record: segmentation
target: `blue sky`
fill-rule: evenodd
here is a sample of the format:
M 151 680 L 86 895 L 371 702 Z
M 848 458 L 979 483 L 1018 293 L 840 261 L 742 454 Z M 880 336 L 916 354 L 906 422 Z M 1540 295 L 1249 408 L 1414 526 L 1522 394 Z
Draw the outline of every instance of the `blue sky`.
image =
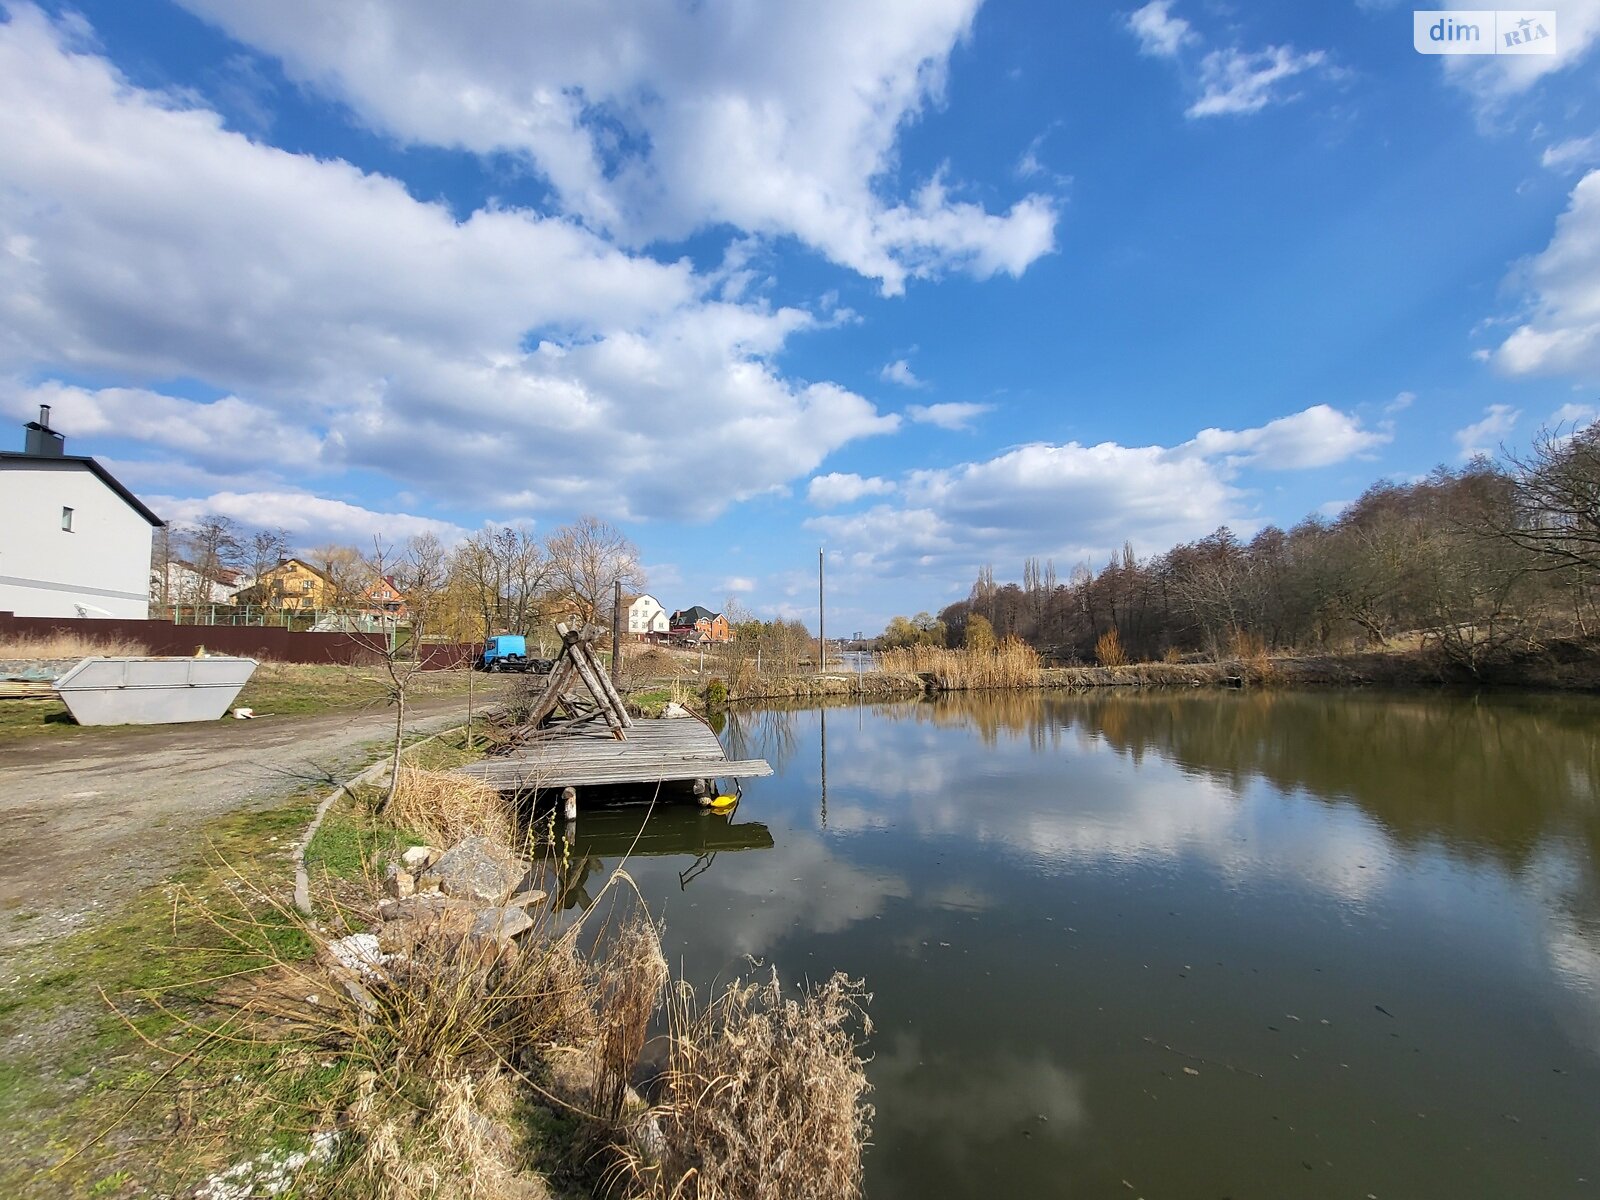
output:
M 826 0 L 803 4 L 364 0 L 194 0 L 35 5 L 0 0 L 0 410 L 17 419 L 50 402 L 73 450 L 99 455 L 167 517 L 222 511 L 248 525 L 285 525 L 301 546 L 524 520 L 545 531 L 591 511 L 635 539 L 660 599 L 815 619 L 815 549 L 830 558 L 830 627 L 851 632 L 963 596 L 979 564 L 1015 579 L 1027 554 L 1098 566 L 1126 540 L 1146 554 L 1228 523 L 1242 533 L 1338 508 L 1378 477 L 1407 479 L 1560 421 L 1593 419 L 1600 381 L 1600 0 L 1558 3 L 1557 56 L 1434 58 L 1413 51 L 1410 9 L 1372 0 L 1254 7 L 1207 0 L 1072 6 L 1004 0 Z

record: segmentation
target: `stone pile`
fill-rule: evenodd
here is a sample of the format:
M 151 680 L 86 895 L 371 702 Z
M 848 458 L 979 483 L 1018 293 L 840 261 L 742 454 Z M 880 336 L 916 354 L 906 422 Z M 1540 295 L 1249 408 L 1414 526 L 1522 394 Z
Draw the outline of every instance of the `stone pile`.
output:
M 430 954 L 480 951 L 485 962 L 518 952 L 516 939 L 536 924 L 527 910 L 545 900 L 546 893 L 532 887 L 529 864 L 489 838 L 471 835 L 444 851 L 428 846 L 412 847 L 386 868 L 385 898 L 379 902 L 379 922 L 373 932 L 357 933 L 328 944 L 325 961 L 331 973 L 361 1006 L 370 1011 L 375 1003 L 365 986 L 400 966 L 415 967 Z

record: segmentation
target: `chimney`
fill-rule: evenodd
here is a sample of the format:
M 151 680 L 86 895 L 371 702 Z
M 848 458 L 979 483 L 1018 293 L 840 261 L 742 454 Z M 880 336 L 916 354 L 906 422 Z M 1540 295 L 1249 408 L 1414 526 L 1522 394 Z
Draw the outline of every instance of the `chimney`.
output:
M 24 452 L 28 455 L 36 457 L 62 457 L 64 452 L 64 435 L 49 428 L 50 406 L 41 404 L 39 420 L 25 424 L 26 435 Z

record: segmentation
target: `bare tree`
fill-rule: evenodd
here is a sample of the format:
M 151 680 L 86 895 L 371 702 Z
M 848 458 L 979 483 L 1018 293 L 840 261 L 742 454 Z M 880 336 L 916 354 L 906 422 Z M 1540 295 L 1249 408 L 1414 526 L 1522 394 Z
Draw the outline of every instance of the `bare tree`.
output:
M 411 537 L 404 552 L 398 553 L 375 537 L 373 551 L 364 564 L 370 580 L 393 580 L 405 599 L 410 636 L 402 641 L 395 628 L 378 653 L 384 670 L 387 695 L 396 712 L 389 785 L 378 811 L 386 809 L 398 791 L 409 690 L 417 678 L 429 665 L 424 644 L 438 618 L 447 593 L 448 556 L 440 540 L 430 533 Z
M 242 565 L 249 571 L 252 583 L 259 583 L 261 576 L 277 566 L 289 556 L 290 543 L 288 531 L 281 528 L 259 529 L 243 545 Z
M 626 536 L 607 523 L 591 515 L 553 533 L 547 544 L 552 572 L 576 610 L 575 615 L 583 622 L 598 622 L 605 613 L 614 585 L 620 581 L 625 591 L 639 591 L 645 586 L 646 577 L 638 561 L 638 549 Z
M 243 550 L 239 527 L 231 518 L 216 514 L 205 514 L 184 529 L 184 543 L 195 575 L 190 587 L 193 594 L 184 598 L 187 602 L 202 603 L 214 600 L 213 589 L 223 572 L 238 563 Z

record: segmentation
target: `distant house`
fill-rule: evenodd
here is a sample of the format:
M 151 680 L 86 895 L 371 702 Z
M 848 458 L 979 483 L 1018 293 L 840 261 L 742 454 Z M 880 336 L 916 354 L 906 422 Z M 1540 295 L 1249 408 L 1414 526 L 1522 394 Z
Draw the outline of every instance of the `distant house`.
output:
M 725 616 L 720 613 L 714 613 L 705 607 L 696 605 L 684 610 L 675 611 L 669 618 L 669 635 L 673 640 L 691 644 L 708 642 L 725 643 L 733 640 L 733 632 Z
M 152 600 L 160 603 L 183 604 L 225 604 L 233 602 L 234 596 L 247 585 L 242 572 L 229 568 L 220 568 L 208 573 L 183 560 L 175 560 L 167 564 L 164 571 L 153 567 L 150 573 Z
M 405 598 L 393 576 L 389 575 L 375 581 L 364 588 L 362 610 L 366 615 L 383 618 L 392 622 L 404 621 L 409 615 Z
M 641 594 L 636 596 L 623 596 L 627 632 L 637 640 L 646 640 L 654 637 L 668 635 L 670 628 L 670 620 L 662 605 L 650 594 Z
M 0 610 L 26 616 L 146 619 L 149 614 L 149 577 L 153 532 L 165 523 L 92 457 L 64 455 L 64 436 L 49 426 L 49 406 L 42 406 L 38 421 L 27 423 L 23 452 L 0 452 L 0 598 Z
M 254 584 L 237 593 L 234 598 L 235 603 L 257 605 L 274 609 L 311 610 L 330 607 L 333 599 L 333 583 L 325 572 L 300 558 L 289 558 L 280 561 L 278 565 L 262 572 Z

